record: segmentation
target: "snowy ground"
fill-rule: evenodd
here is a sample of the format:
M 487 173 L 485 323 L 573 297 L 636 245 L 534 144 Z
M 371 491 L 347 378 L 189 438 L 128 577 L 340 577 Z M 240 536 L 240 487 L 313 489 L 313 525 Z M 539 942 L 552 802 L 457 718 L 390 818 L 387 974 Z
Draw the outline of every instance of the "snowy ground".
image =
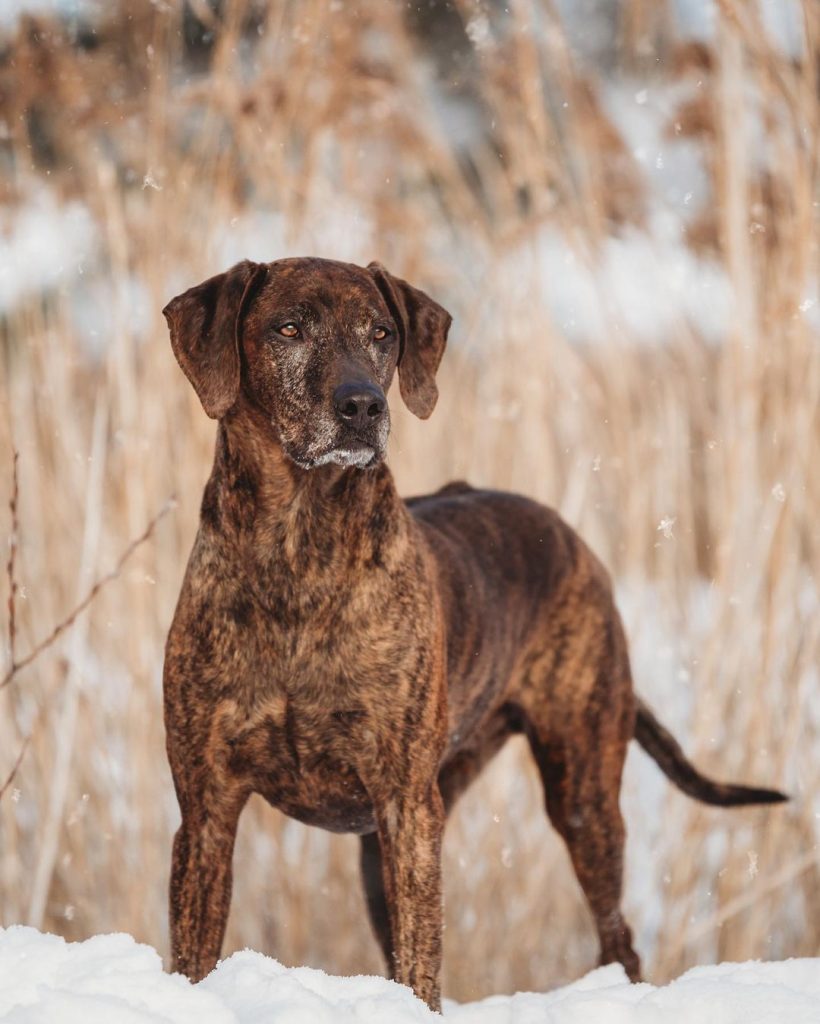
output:
M 195 987 L 181 976 L 164 974 L 158 953 L 124 934 L 102 935 L 74 944 L 23 926 L 0 930 L 0 1023 L 5 1024 L 352 1024 L 407 1024 L 438 1019 L 406 989 L 378 977 L 337 978 L 309 968 L 288 969 L 261 954 L 243 951 L 222 962 L 209 977 Z M 520 993 L 514 996 L 497 996 L 472 1004 L 445 1006 L 445 1018 L 460 1024 L 705 1024 L 816 1024 L 820 1021 L 820 958 L 772 963 L 748 963 L 695 968 L 665 988 L 629 984 L 620 966 L 614 965 L 594 971 L 574 984 L 547 994 Z

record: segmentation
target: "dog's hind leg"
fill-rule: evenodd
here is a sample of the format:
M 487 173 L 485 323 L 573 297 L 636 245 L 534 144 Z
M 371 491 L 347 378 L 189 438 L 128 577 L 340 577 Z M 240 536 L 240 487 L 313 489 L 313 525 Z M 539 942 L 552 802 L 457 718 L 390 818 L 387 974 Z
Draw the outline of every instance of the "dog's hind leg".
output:
M 632 945 L 631 932 L 620 910 L 625 832 L 619 804 L 620 787 L 627 746 L 634 729 L 635 707 L 625 643 L 619 621 L 615 617 L 590 646 L 599 654 L 590 659 L 588 654 L 565 667 L 576 677 L 571 682 L 566 672 L 538 692 L 531 687 L 527 693 L 526 732 L 542 780 L 549 817 L 566 844 L 576 874 L 592 912 L 600 940 L 600 963 L 620 962 L 633 982 L 640 979 L 640 961 Z
M 390 926 L 389 914 L 385 895 L 381 851 L 378 833 L 361 836 L 360 861 L 361 873 L 365 897 L 371 928 L 384 956 L 390 978 L 394 978 L 394 950 Z
M 611 777 L 604 778 L 594 763 L 579 758 L 570 748 L 553 743 L 542 743 L 531 735 L 530 744 L 543 781 L 548 812 L 553 824 L 566 843 L 575 871 L 594 917 L 601 948 L 600 963 L 621 962 L 632 982 L 640 980 L 640 961 L 633 948 L 631 933 L 620 909 L 625 832 L 618 802 L 618 789 Z

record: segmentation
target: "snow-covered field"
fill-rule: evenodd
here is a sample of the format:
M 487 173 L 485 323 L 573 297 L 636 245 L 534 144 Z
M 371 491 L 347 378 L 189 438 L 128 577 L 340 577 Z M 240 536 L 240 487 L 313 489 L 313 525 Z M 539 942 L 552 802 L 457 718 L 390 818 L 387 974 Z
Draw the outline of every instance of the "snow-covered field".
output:
M 181 976 L 164 974 L 158 952 L 124 934 L 102 935 L 74 944 L 25 926 L 0 929 L 0 1021 L 4 1024 L 333 1024 L 405 1024 L 438 1019 L 409 990 L 379 977 L 338 978 L 310 968 L 286 968 L 274 960 L 247 950 L 225 959 L 207 979 L 194 986 Z M 513 996 L 497 996 L 469 1004 L 445 1003 L 445 1018 L 462 1024 L 697 1024 L 816 1024 L 820 1019 L 820 959 L 796 959 L 783 962 L 732 964 L 694 968 L 668 986 L 630 985 L 618 964 L 595 970 L 576 983 L 546 994 L 520 993 Z

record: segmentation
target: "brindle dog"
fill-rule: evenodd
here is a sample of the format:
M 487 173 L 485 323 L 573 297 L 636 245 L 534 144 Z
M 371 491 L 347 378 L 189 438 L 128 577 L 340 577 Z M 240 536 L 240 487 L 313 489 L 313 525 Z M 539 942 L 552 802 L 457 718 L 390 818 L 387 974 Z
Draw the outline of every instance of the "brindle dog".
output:
M 774 791 L 714 783 L 690 766 L 677 744 L 633 693 L 625 639 L 606 570 L 557 513 L 523 497 L 452 484 L 431 496 L 402 501 L 383 460 L 390 422 L 385 395 L 397 368 L 402 398 L 414 414 L 426 419 L 437 401 L 435 377 L 452 318 L 436 302 L 374 263 L 367 268 L 318 259 L 287 259 L 268 264 L 244 262 L 177 297 L 165 308 L 174 352 L 209 416 L 219 421 L 214 467 L 202 501 L 201 521 L 167 644 L 164 683 L 167 748 L 183 820 L 174 840 L 170 895 L 173 966 L 196 981 L 210 972 L 220 953 L 230 901 L 232 852 L 240 812 L 253 791 L 301 822 L 360 835 L 363 880 L 371 920 L 393 976 L 438 1010 L 442 931 L 440 852 L 445 817 L 457 798 L 512 733 L 525 733 L 542 779 L 549 818 L 563 838 L 598 928 L 602 963 L 620 961 L 636 981 L 640 963 L 620 907 L 624 829 L 618 803 L 626 745 L 634 736 L 675 783 L 694 798 L 720 805 L 775 802 L 786 798 Z

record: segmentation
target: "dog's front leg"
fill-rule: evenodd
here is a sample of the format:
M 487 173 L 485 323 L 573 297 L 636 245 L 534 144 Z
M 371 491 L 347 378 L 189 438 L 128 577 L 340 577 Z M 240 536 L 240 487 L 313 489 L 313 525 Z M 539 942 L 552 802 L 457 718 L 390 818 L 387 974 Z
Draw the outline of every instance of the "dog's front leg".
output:
M 394 979 L 407 985 L 435 1011 L 440 1011 L 440 975 L 442 948 L 441 846 L 444 823 L 444 810 L 437 784 L 435 780 L 422 792 L 400 793 L 377 808 L 378 835 L 382 856 L 385 891 L 393 943 Z
M 246 792 L 223 793 L 209 800 L 187 801 L 183 808 L 182 821 L 174 839 L 169 899 L 172 969 L 184 974 L 193 981 L 199 981 L 215 967 L 221 950 L 230 904 L 232 884 L 232 858 L 239 815 L 247 797 Z

